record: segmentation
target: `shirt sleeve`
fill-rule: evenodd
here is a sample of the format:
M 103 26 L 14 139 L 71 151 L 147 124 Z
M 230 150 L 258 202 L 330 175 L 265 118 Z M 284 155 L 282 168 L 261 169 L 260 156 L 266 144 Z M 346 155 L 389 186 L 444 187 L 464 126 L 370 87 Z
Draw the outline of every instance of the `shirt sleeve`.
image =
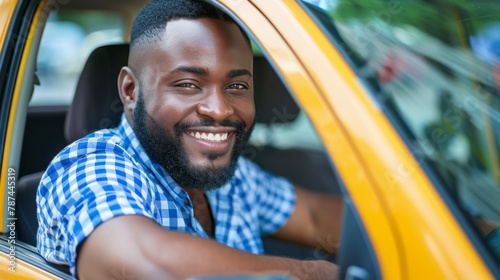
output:
M 37 194 L 38 216 L 39 227 L 37 237 L 37 247 L 42 256 L 53 262 L 66 264 L 70 266 L 71 273 L 75 276 L 76 248 L 98 226 L 111 218 L 123 215 L 138 215 L 153 218 L 154 207 L 146 178 L 130 158 L 121 151 L 108 143 L 98 143 L 84 142 L 73 146 L 68 149 L 52 162 L 47 171 L 42 178 Z
M 247 159 L 241 158 L 240 163 L 242 175 L 249 184 L 251 191 L 255 195 L 251 195 L 255 200 L 254 204 L 258 212 L 260 230 L 262 235 L 266 235 L 273 234 L 285 225 L 293 212 L 295 207 L 296 195 L 293 184 L 289 180 L 279 176 L 274 175 L 262 169 L 254 163 Z

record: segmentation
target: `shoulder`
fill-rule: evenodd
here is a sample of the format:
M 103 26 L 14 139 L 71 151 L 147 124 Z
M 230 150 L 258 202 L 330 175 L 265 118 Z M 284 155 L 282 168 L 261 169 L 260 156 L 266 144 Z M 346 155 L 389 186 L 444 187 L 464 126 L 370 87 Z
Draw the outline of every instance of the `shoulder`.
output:
M 71 157 L 76 157 L 101 151 L 105 151 L 121 153 L 125 152 L 125 140 L 122 136 L 117 133 L 112 129 L 107 129 L 98 131 L 97 131 L 87 136 L 76 141 L 69 145 L 59 153 L 57 157 L 62 157 L 66 156 Z
M 139 197 L 143 196 L 150 200 L 154 194 L 149 189 L 152 183 L 144 171 L 144 167 L 137 163 L 130 151 L 126 149 L 128 143 L 112 129 L 98 131 L 74 142 L 61 151 L 51 162 L 41 179 L 37 193 L 37 197 L 41 202 L 60 201 L 71 197 L 71 204 L 89 196 L 98 197 L 103 194 L 112 193 L 112 197 L 107 195 L 102 199 L 115 199 L 116 195 Z M 59 198 L 60 194 L 64 194 L 64 199 Z
M 50 164 L 47 173 L 54 172 L 53 168 L 57 169 L 61 167 L 70 165 L 82 158 L 97 153 L 109 153 L 126 156 L 125 142 L 122 137 L 111 129 L 107 129 L 105 130 L 97 131 L 68 145 L 56 155 Z
M 127 144 L 125 139 L 113 129 L 107 129 L 99 131 L 93 133 L 72 143 L 63 149 L 51 162 L 42 177 L 41 186 L 48 187 L 52 185 L 65 185 L 70 182 L 80 181 L 80 177 L 84 176 L 86 181 L 94 177 L 89 175 L 100 173 L 99 177 L 101 178 L 105 172 L 107 177 L 111 177 L 116 178 L 123 177 L 128 179 L 128 177 L 140 177 L 140 167 L 126 148 Z

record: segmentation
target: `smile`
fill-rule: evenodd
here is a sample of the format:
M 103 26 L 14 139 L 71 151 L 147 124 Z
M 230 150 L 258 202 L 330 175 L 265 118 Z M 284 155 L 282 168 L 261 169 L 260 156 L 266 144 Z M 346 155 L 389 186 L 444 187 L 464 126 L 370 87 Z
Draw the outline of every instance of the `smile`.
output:
M 222 142 L 227 140 L 228 136 L 229 133 L 214 133 L 196 132 L 188 132 L 189 135 L 197 139 L 206 141 L 215 142 Z

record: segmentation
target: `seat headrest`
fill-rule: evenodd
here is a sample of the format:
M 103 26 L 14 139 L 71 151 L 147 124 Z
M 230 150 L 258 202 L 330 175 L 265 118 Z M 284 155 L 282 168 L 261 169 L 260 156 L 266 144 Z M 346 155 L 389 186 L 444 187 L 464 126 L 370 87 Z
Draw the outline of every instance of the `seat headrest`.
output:
M 103 46 L 96 49 L 91 53 L 80 76 L 72 103 L 68 111 L 65 122 L 65 139 L 70 143 L 94 131 L 105 128 L 116 127 L 119 123 L 123 110 L 123 106 L 118 93 L 117 79 L 121 68 L 128 64 L 129 44 L 120 44 Z
M 129 44 L 120 44 L 99 47 L 91 53 L 85 65 L 80 77 L 72 104 L 69 109 L 65 122 L 65 139 L 70 143 L 92 132 L 100 129 L 118 126 L 123 110 L 123 105 L 119 97 L 117 82 L 117 78 L 122 67 L 128 64 Z M 256 110 L 256 122 L 261 123 L 280 123 L 293 121 L 297 116 L 300 110 L 288 91 L 266 59 L 257 55 L 254 59 L 254 94 Z

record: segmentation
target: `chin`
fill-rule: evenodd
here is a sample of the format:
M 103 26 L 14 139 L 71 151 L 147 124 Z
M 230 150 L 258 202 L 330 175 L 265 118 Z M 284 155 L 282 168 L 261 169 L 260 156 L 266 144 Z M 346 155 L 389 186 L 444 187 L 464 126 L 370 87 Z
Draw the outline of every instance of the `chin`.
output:
M 206 156 L 202 159 L 195 161 L 196 162 L 191 161 L 190 166 L 200 171 L 208 170 L 212 171 L 216 171 L 220 170 L 229 166 L 230 162 L 230 158 L 222 156 L 218 156 L 211 155 L 207 156 Z

